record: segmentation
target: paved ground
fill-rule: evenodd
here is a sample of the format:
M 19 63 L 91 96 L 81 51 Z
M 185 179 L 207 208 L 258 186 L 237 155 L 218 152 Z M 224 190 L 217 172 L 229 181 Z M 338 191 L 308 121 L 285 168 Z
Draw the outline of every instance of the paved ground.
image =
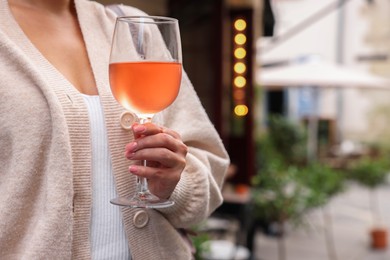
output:
M 278 239 L 265 236 L 259 231 L 256 236 L 255 260 L 386 260 L 390 260 L 390 249 L 380 251 L 371 249 L 369 235 L 369 230 L 373 223 L 370 207 L 370 193 L 366 188 L 355 185 L 350 185 L 345 192 L 333 198 L 327 206 L 321 209 L 317 209 L 310 213 L 306 217 L 306 225 L 298 228 L 289 227 L 284 241 L 286 255 L 284 259 L 278 253 Z M 390 185 L 386 185 L 376 189 L 375 193 L 379 203 L 383 225 L 390 228 Z

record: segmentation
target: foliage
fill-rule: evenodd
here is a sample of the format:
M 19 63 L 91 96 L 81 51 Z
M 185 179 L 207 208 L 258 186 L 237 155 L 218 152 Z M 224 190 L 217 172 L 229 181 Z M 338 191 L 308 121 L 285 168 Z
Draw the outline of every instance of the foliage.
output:
M 378 199 L 375 195 L 375 188 L 381 184 L 386 182 L 388 173 L 390 169 L 389 154 L 386 148 L 381 148 L 378 146 L 373 150 L 376 152 L 370 152 L 369 156 L 358 159 L 358 161 L 351 165 L 348 170 L 348 178 L 357 182 L 365 186 L 370 189 L 370 206 L 374 224 L 380 224 L 380 213 Z
M 306 145 L 304 132 L 299 125 L 294 124 L 281 117 L 274 117 L 270 120 L 269 127 L 269 131 L 259 139 L 256 145 L 256 151 L 257 173 L 252 180 L 253 188 L 254 211 L 257 221 L 264 223 L 273 221 L 280 222 L 287 220 L 293 221 L 299 223 L 302 215 L 310 209 L 325 204 L 331 196 L 343 190 L 344 184 L 344 175 L 337 171 L 327 166 L 320 163 L 312 163 L 308 164 L 304 163 Z
M 317 163 L 311 164 L 307 166 L 297 166 L 291 165 L 286 167 L 282 164 L 269 162 L 268 167 L 253 178 L 253 194 L 256 219 L 262 222 L 291 220 L 298 223 L 302 215 L 308 210 L 322 205 L 326 203 L 330 197 L 343 190 L 344 186 L 344 178 L 341 173 L 321 164 Z
M 210 249 L 207 242 L 206 244 L 205 242 L 209 241 L 209 235 L 206 233 L 201 233 L 199 234 L 191 237 L 192 245 L 194 246 L 195 250 L 194 258 L 195 260 L 199 260 L 203 259 L 203 255 L 208 252 L 210 251 Z
M 390 169 L 390 162 L 388 157 L 383 155 L 379 157 L 364 157 L 352 165 L 349 170 L 348 177 L 353 180 L 357 181 L 359 183 L 372 189 L 385 182 Z
M 341 172 L 330 167 L 324 164 L 316 162 L 318 163 L 312 163 L 305 167 L 301 168 L 297 177 L 302 183 L 314 191 L 312 196 L 308 204 L 312 207 L 320 206 L 326 203 L 329 198 L 340 192 L 344 190 L 344 185 L 345 175 Z
M 306 143 L 307 137 L 304 128 L 300 125 L 294 123 L 281 116 L 270 116 L 268 124 L 268 130 L 270 142 L 275 150 L 277 148 L 277 152 L 286 163 L 299 163 L 303 161 L 306 155 Z
M 307 199 L 309 191 L 302 183 L 296 181 L 296 168 L 294 167 L 280 168 L 274 165 L 276 167 L 270 167 L 267 172 L 257 175 L 253 182 L 260 184 L 255 188 L 253 190 L 253 194 L 255 209 L 255 216 L 258 221 L 267 222 L 275 221 L 280 222 L 289 219 L 297 220 L 304 211 L 306 207 Z

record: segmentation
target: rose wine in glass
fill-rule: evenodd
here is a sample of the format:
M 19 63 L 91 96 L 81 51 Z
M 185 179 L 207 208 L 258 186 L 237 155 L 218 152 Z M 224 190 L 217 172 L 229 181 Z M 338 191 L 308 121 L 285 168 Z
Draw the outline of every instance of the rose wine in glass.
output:
M 113 96 L 124 108 L 137 114 L 142 123 L 150 122 L 155 113 L 160 112 L 174 102 L 179 92 L 182 73 L 182 59 L 179 27 L 176 19 L 166 17 L 146 16 L 130 16 L 128 17 L 118 17 L 115 26 L 110 56 L 109 73 L 110 84 Z M 146 178 L 137 178 L 137 190 L 135 195 L 131 197 L 120 197 L 110 200 L 113 205 L 143 208 L 161 208 L 173 205 L 173 201 L 155 196 L 149 191 Z M 143 160 L 142 165 L 147 166 L 147 162 Z

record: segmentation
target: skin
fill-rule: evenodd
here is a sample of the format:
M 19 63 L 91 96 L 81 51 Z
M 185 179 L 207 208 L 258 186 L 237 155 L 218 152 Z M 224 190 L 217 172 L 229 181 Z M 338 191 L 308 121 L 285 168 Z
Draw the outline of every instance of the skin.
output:
M 82 93 L 90 95 L 98 95 L 95 81 L 89 61 L 83 38 L 78 24 L 76 12 L 73 1 L 67 0 L 9 0 L 9 4 L 12 12 L 16 20 L 26 35 L 35 46 L 52 65 L 71 83 L 78 90 Z
M 173 130 L 155 125 L 155 124 L 150 123 L 145 124 L 134 124 L 132 128 L 135 138 L 135 140 L 127 145 L 125 151 L 125 155 L 128 159 L 135 160 L 148 160 L 148 168 L 140 165 L 132 165 L 129 169 L 130 173 L 148 179 L 148 185 L 151 192 L 161 198 L 169 198 L 180 178 L 182 172 L 186 164 L 186 160 L 185 160 L 188 150 L 187 146 L 183 143 L 179 134 Z
M 28 38 L 50 63 L 81 93 L 89 95 L 99 95 L 80 28 L 78 24 L 76 11 L 72 0 L 8 0 L 11 10 L 16 20 Z M 150 123 L 144 125 L 134 124 L 132 129 L 136 139 L 125 147 L 125 156 L 132 160 L 148 160 L 148 166 L 133 165 L 128 169 L 131 174 L 147 178 L 150 191 L 160 198 L 168 198 L 175 188 L 186 165 L 187 146 L 183 143 L 179 134 L 173 130 Z

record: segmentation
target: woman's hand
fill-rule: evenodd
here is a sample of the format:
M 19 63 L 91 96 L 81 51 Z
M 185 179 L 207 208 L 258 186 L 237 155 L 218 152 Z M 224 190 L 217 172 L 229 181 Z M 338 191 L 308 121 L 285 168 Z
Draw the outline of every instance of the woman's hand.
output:
M 161 198 L 169 198 L 180 179 L 182 171 L 184 170 L 186 163 L 187 146 L 183 143 L 179 134 L 173 130 L 158 126 L 152 123 L 140 124 L 135 123 L 132 127 L 135 139 L 126 146 L 125 155 L 130 160 L 147 160 L 147 167 L 140 165 L 132 165 L 129 169 L 130 173 L 147 179 L 149 190 L 155 195 Z

